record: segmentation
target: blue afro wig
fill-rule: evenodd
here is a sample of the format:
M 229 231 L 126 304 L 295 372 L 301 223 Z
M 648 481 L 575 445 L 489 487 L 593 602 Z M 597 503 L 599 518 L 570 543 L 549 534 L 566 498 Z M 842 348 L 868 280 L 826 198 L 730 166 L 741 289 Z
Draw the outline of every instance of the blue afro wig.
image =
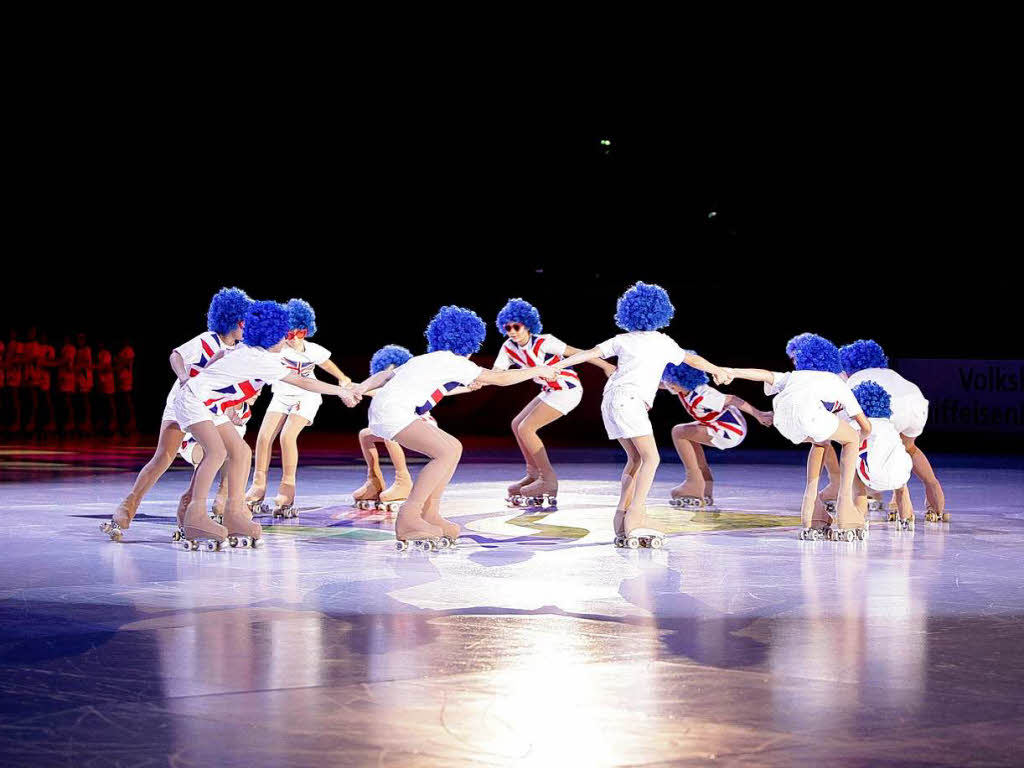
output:
M 543 330 L 539 311 L 531 304 L 521 298 L 511 298 L 498 313 L 496 323 L 499 333 L 505 335 L 505 324 L 512 322 L 522 323 L 532 334 L 538 334 Z
M 839 349 L 843 369 L 849 376 L 861 370 L 872 368 L 889 368 L 889 361 L 881 346 L 872 340 L 858 340 Z
M 375 352 L 371 359 L 370 366 L 370 376 L 374 375 L 393 365 L 396 368 L 402 365 L 414 356 L 406 347 L 390 344 L 384 346 Z
M 284 305 L 273 301 L 255 301 L 245 319 L 243 340 L 246 345 L 265 348 L 272 347 L 285 339 L 290 329 L 288 308 Z
M 287 307 L 289 315 L 289 330 L 307 330 L 306 338 L 311 338 L 316 332 L 317 328 L 315 320 L 315 313 L 311 305 L 307 302 L 301 299 L 294 298 L 287 301 Z
M 662 380 L 680 387 L 689 391 L 692 391 L 699 386 L 708 383 L 709 379 L 706 372 L 683 363 L 678 365 L 672 364 L 668 364 L 665 368 L 662 376 Z
M 478 351 L 486 335 L 486 326 L 481 318 L 471 310 L 452 305 L 448 305 L 441 308 L 429 324 L 425 332 L 428 343 L 428 352 L 442 351 L 446 350 L 458 355 L 467 355 Z
M 822 338 L 816 334 L 805 332 L 795 336 L 788 341 L 786 347 L 786 355 L 791 358 L 795 355 L 797 349 L 810 338 Z
M 826 371 L 837 374 L 843 372 L 838 349 L 830 341 L 811 333 L 809 338 L 804 340 L 796 346 L 794 356 L 796 370 Z
M 207 317 L 207 327 L 211 331 L 222 335 L 226 335 L 236 328 L 239 322 L 243 321 L 252 306 L 253 302 L 244 291 L 238 288 L 223 288 L 214 295 L 209 307 Z
M 873 381 L 868 380 L 861 383 L 852 390 L 865 415 L 870 418 L 891 418 L 892 414 L 891 405 L 891 398 L 888 392 L 880 385 Z
M 627 331 L 653 331 L 668 325 L 675 313 L 675 309 L 664 289 L 656 285 L 637 282 L 618 299 L 615 320 L 617 326 Z

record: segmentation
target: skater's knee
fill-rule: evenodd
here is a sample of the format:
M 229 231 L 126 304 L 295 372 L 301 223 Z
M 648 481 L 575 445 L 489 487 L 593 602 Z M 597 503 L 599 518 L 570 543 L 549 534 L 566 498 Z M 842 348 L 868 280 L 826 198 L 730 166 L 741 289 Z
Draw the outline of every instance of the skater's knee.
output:
M 223 464 L 227 457 L 227 450 L 223 445 L 219 444 L 209 446 L 209 447 L 205 452 L 204 461 L 208 460 L 216 466 L 219 466 Z
M 460 462 L 463 452 L 463 445 L 459 440 L 454 439 L 450 451 L 450 458 L 456 463 Z
M 674 426 L 671 433 L 672 438 L 674 441 L 685 438 L 687 431 L 687 425 L 683 424 L 679 424 Z

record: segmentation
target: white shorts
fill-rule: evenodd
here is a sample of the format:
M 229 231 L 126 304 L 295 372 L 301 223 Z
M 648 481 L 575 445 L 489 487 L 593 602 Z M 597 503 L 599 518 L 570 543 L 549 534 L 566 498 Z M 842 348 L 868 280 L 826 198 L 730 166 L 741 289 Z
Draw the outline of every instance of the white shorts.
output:
M 564 415 L 568 414 L 580 404 L 583 392 L 581 385 L 570 389 L 566 388 L 561 390 L 548 390 L 542 391 L 539 397 L 541 401 L 558 411 Z
M 802 396 L 796 395 L 787 397 L 785 391 L 774 399 L 773 406 L 773 424 L 780 433 L 796 445 L 809 440 L 819 443 L 829 440 L 839 427 L 840 418 L 826 409 L 820 400 L 811 395 Z
M 923 432 L 929 416 L 929 401 L 922 397 L 913 396 L 902 398 L 893 404 L 893 415 L 892 420 L 897 432 L 909 438 L 918 438 Z
M 194 459 L 194 448 L 200 444 L 190 432 L 186 432 L 183 437 L 178 449 L 178 455 L 194 466 L 198 464 Z M 219 426 L 230 421 L 227 417 L 214 417 L 214 425 Z M 246 425 L 234 425 L 236 430 L 243 439 L 246 432 Z
M 747 424 L 741 412 L 734 406 L 727 406 L 715 421 L 706 423 L 707 432 L 712 438 L 710 445 L 715 448 L 723 450 L 736 447 L 743 442 L 748 430 Z
M 175 419 L 182 430 L 187 431 L 194 424 L 205 421 L 214 422 L 214 415 L 209 409 L 205 407 L 188 385 L 179 387 L 175 394 L 174 405 Z
M 872 446 L 872 450 L 867 450 L 866 441 L 862 439 L 857 462 L 857 473 L 863 483 L 869 488 L 876 491 L 892 491 L 903 487 L 908 483 L 912 472 L 912 460 L 900 441 L 898 445 L 888 445 Z
M 648 409 L 642 397 L 637 390 L 629 387 L 620 387 L 604 394 L 601 409 L 604 423 L 609 439 L 614 440 L 652 435 L 653 429 L 648 414 Z
M 280 413 L 288 415 L 294 414 L 302 417 L 312 424 L 322 402 L 322 397 L 318 392 L 304 391 L 300 394 L 282 394 L 274 393 L 271 401 L 267 408 L 267 412 Z
M 165 407 L 161 419 L 161 423 L 168 421 L 177 421 L 177 418 L 174 407 L 174 402 L 177 391 L 180 389 L 179 383 L 175 381 L 168 394 L 165 401 Z

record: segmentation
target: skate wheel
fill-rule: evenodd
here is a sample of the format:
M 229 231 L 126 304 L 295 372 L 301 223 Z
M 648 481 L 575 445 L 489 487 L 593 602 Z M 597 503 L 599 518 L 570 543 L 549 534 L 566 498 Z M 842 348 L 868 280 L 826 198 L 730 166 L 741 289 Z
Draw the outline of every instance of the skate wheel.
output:
M 402 552 L 408 549 L 408 545 L 405 541 L 397 540 L 395 546 L 396 551 Z
M 557 497 L 549 497 L 547 500 L 548 505 L 552 507 L 557 506 Z
M 220 547 L 219 542 L 212 540 L 207 540 L 204 545 L 205 550 L 211 552 L 217 551 Z
M 616 535 L 614 539 L 614 545 L 616 548 L 620 548 L 624 547 L 624 538 L 620 536 Z
M 843 532 L 843 538 L 848 542 L 853 542 L 855 538 L 855 534 L 853 530 L 848 530 Z
M 447 549 L 450 545 L 450 541 L 447 537 L 443 537 L 437 540 L 437 547 L 440 549 Z
M 179 546 L 185 551 L 192 551 L 192 542 L 185 540 L 181 540 Z
M 950 522 L 952 516 L 948 513 L 943 513 L 942 516 L 942 522 L 946 522 L 946 523 Z
M 669 503 L 670 507 L 678 508 L 682 506 L 682 504 L 680 500 L 676 498 L 670 498 Z
M 172 533 L 172 541 L 176 542 L 181 540 L 182 536 L 180 530 L 177 530 Z
M 655 549 L 662 549 L 664 544 L 663 539 L 659 537 L 652 537 L 649 541 L 650 548 Z
M 232 548 L 236 548 L 239 543 L 238 537 L 232 536 L 228 536 L 227 541 L 228 545 Z
M 891 522 L 898 521 L 899 518 L 897 513 L 893 512 L 889 512 L 887 518 L 888 521 Z
M 634 537 L 630 537 L 626 539 L 626 544 L 628 548 L 634 550 L 639 548 L 640 544 L 638 538 Z

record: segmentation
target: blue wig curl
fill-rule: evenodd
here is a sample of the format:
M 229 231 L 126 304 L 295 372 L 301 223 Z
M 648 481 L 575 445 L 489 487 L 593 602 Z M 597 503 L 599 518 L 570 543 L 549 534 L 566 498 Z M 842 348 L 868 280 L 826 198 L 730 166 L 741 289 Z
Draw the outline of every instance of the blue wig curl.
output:
M 478 351 L 486 335 L 486 326 L 483 321 L 474 311 L 453 305 L 442 307 L 430 322 L 425 332 L 428 343 L 428 352 L 449 351 L 457 355 L 467 355 Z
M 667 326 L 674 315 L 675 310 L 666 291 L 658 285 L 644 283 L 639 281 L 618 299 L 615 320 L 617 326 L 629 332 L 638 331 L 652 331 Z
M 689 391 L 693 391 L 697 387 L 708 383 L 709 379 L 706 372 L 695 368 L 684 363 L 678 365 L 672 364 L 667 364 L 662 375 L 662 380 L 680 387 Z
M 519 322 L 533 334 L 538 334 L 543 330 L 539 312 L 533 305 L 521 298 L 511 298 L 498 313 L 496 323 L 500 335 L 505 335 L 505 324 L 512 322 Z
M 888 392 L 880 385 L 873 381 L 867 380 L 852 389 L 853 393 L 865 414 L 868 418 L 891 418 L 892 414 L 891 405 L 891 398 Z
M 220 289 L 214 296 L 209 306 L 207 317 L 207 327 L 211 331 L 222 335 L 226 335 L 236 328 L 239 322 L 243 321 L 252 306 L 253 302 L 244 291 L 238 288 L 225 288 Z
M 306 338 L 311 338 L 316 332 L 317 328 L 315 320 L 315 313 L 311 305 L 307 302 L 301 299 L 293 298 L 288 301 L 286 305 L 289 313 L 289 320 L 290 330 L 307 330 Z
M 806 341 L 811 338 L 821 338 L 821 337 L 809 332 L 805 332 L 795 336 L 788 341 L 786 347 L 786 355 L 791 358 L 795 357 L 796 350 Z
M 243 340 L 245 344 L 256 347 L 269 348 L 274 346 L 286 338 L 290 328 L 288 307 L 275 301 L 255 301 L 245 319 Z
M 838 349 L 833 343 L 817 335 L 812 334 L 795 347 L 795 370 L 825 371 L 837 374 L 842 373 L 842 366 Z
M 880 345 L 873 340 L 859 340 L 844 346 L 839 350 L 843 369 L 849 376 L 861 370 L 872 368 L 889 368 L 889 363 L 888 359 Z
M 412 353 L 405 347 L 398 345 L 389 344 L 381 348 L 375 352 L 371 359 L 370 366 L 370 376 L 374 375 L 393 365 L 396 369 L 413 357 Z

